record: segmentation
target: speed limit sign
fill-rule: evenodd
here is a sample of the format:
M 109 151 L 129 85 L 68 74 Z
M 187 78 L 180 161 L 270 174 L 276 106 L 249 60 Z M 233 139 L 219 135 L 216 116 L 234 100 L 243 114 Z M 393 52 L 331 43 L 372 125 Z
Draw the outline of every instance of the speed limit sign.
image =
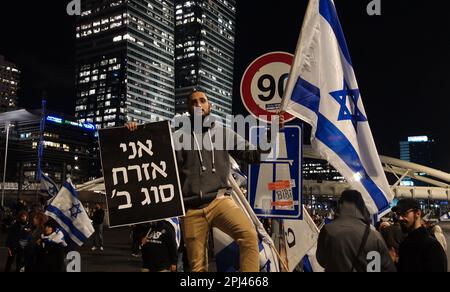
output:
M 263 121 L 270 123 L 273 115 L 276 115 L 280 109 L 285 87 L 293 60 L 294 55 L 284 52 L 271 52 L 260 57 L 253 61 L 244 73 L 241 83 L 241 97 L 244 105 L 250 114 Z M 292 115 L 285 113 L 285 122 L 295 119 Z

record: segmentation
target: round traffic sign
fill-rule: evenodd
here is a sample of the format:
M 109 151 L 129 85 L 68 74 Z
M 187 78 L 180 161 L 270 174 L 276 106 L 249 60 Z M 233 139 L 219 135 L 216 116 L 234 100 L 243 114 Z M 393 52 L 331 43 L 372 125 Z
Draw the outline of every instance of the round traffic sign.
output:
M 280 108 L 284 91 L 294 56 L 285 52 L 271 52 L 260 57 L 254 60 L 246 70 L 241 81 L 241 97 L 244 105 L 248 112 L 260 120 L 271 123 L 272 116 L 277 114 Z M 296 118 L 286 112 L 284 121 L 288 122 Z

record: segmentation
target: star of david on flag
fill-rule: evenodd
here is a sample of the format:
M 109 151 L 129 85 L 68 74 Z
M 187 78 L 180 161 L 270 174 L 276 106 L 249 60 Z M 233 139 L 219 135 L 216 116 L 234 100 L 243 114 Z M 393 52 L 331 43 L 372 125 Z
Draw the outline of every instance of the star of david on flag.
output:
M 349 120 L 351 121 L 354 127 L 356 132 L 358 131 L 357 126 L 357 122 L 366 122 L 367 120 L 363 113 L 359 110 L 358 105 L 358 101 L 360 97 L 360 93 L 358 89 L 350 89 L 345 80 L 344 85 L 342 90 L 335 91 L 329 93 L 339 104 L 341 108 L 339 112 L 338 121 L 342 121 Z M 349 102 L 350 106 L 348 106 L 347 101 Z
M 94 229 L 91 223 L 90 219 L 83 206 L 79 200 L 78 195 L 70 181 L 66 181 L 63 186 L 47 208 L 45 214 L 55 220 L 64 234 L 65 241 L 70 240 L 80 246 L 84 244 L 90 236 L 94 233 Z
M 83 212 L 80 209 L 81 204 L 73 204 L 72 208 L 70 209 L 71 217 L 71 218 L 76 219 L 77 219 L 79 213 L 80 214 Z

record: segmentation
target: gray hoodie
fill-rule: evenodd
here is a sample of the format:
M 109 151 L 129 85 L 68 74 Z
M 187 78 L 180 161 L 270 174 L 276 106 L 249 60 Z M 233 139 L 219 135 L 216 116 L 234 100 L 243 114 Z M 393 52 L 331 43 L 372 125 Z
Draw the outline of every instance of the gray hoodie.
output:
M 336 220 L 329 224 L 324 226 L 319 235 L 316 257 L 320 265 L 324 267 L 326 272 L 351 272 L 353 263 L 361 245 L 368 222 L 370 222 L 370 217 L 367 209 L 361 210 L 357 207 L 355 203 L 347 202 L 341 202 L 339 208 Z M 366 272 L 368 264 L 367 256 L 369 252 L 378 252 L 381 257 L 381 272 L 395 272 L 396 270 L 384 241 L 380 234 L 376 230 L 371 230 L 367 242 L 361 256 L 357 259 L 354 269 L 359 272 Z
M 176 152 L 177 160 L 180 176 L 180 180 L 185 204 L 188 209 L 197 208 L 206 204 L 210 203 L 221 189 L 230 189 L 228 178 L 231 170 L 230 153 L 237 161 L 251 164 L 260 162 L 260 158 L 261 152 L 257 150 L 253 151 L 249 150 L 251 145 L 243 138 L 230 129 L 221 126 L 217 124 L 213 124 L 211 128 L 207 128 L 203 129 L 202 133 L 196 133 L 197 142 L 201 145 L 202 141 L 205 141 L 203 149 L 199 151 L 196 145 L 193 133 L 189 133 L 183 137 L 190 137 L 190 144 L 193 150 L 185 149 Z M 227 137 L 223 142 L 221 149 L 246 149 L 244 150 L 217 150 L 219 141 L 218 136 Z M 179 130 L 175 133 L 174 137 L 180 137 L 180 140 L 174 142 L 184 142 Z M 214 147 L 210 147 L 209 136 Z M 229 147 L 225 147 L 227 142 Z

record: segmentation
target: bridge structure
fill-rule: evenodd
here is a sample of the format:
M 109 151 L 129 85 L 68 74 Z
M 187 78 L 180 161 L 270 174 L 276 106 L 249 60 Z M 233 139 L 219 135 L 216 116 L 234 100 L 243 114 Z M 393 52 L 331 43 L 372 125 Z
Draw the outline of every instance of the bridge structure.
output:
M 396 198 L 403 198 L 426 199 L 440 201 L 450 201 L 450 174 L 439 170 L 413 163 L 386 156 L 379 156 L 386 173 L 394 176 L 396 180 L 391 186 L 391 189 Z M 338 197 L 345 190 L 350 188 L 349 184 L 345 182 L 327 181 L 314 181 L 308 180 L 303 182 L 303 190 L 305 195 Z M 424 183 L 429 186 L 402 186 L 401 183 L 405 178 L 410 178 Z M 312 159 L 321 160 L 321 157 L 314 152 L 311 147 L 304 147 L 304 158 L 308 158 Z

